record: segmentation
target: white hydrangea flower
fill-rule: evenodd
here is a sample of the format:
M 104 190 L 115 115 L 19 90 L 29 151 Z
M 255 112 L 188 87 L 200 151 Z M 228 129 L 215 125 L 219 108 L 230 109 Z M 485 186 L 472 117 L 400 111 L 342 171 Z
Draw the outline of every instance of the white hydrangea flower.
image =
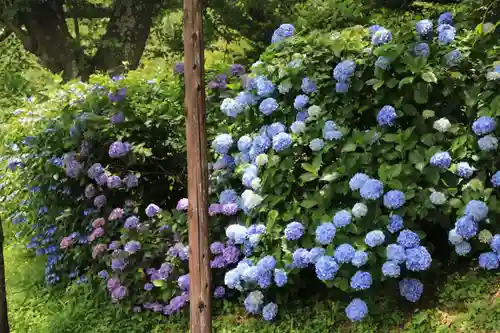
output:
M 226 234 L 227 238 L 235 242 L 235 244 L 242 244 L 246 238 L 247 231 L 247 227 L 238 224 L 234 224 L 229 226 L 226 230 Z
M 364 204 L 362 203 L 357 203 L 353 206 L 352 211 L 352 215 L 357 218 L 365 217 L 368 211 L 368 207 Z
M 445 194 L 440 192 L 432 192 L 430 196 L 430 201 L 435 205 L 443 205 L 446 201 L 447 199 Z
M 444 133 L 444 132 L 448 131 L 451 126 L 451 125 L 450 121 L 446 118 L 445 119 L 444 117 L 439 119 L 434 122 L 433 128 L 440 132 Z
M 285 94 L 289 92 L 292 88 L 292 86 L 291 82 L 287 81 L 284 81 L 286 82 L 282 82 L 278 87 L 278 91 L 282 94 Z
M 488 81 L 492 81 L 499 80 L 500 78 L 500 73 L 495 71 L 491 71 L 493 72 L 489 72 L 486 74 L 486 78 Z
M 311 117 L 315 117 L 319 115 L 321 111 L 321 109 L 320 107 L 316 105 L 313 105 L 308 108 L 308 115 Z
M 255 164 L 260 167 L 261 167 L 267 164 L 268 160 L 268 155 L 266 154 L 260 154 L 256 157 L 255 162 Z
M 478 237 L 480 241 L 481 242 L 487 244 L 488 244 L 493 236 L 491 232 L 488 230 L 484 229 L 479 232 Z
M 261 187 L 261 179 L 258 177 L 254 178 L 251 182 L 251 186 L 253 190 L 259 190 Z
M 263 200 L 263 198 L 259 195 L 255 193 L 251 190 L 246 190 L 241 194 L 243 204 L 247 209 L 251 210 L 258 206 Z

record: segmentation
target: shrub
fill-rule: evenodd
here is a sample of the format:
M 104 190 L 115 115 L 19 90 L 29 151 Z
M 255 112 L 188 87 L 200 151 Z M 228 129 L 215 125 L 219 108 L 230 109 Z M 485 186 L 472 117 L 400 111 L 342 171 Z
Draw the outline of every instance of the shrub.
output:
M 214 193 L 223 214 L 236 216 L 227 230 L 228 243 L 240 246 L 245 257 L 225 274 L 225 283 L 230 288 L 249 293 L 244 303 L 249 313 L 256 313 L 273 300 L 276 290 L 263 294 L 266 289 L 275 289 L 273 277 L 285 275 L 290 282 L 305 284 L 302 272 L 314 267 L 317 277 L 328 286 L 351 292 L 376 286 L 378 282 L 394 278 L 402 280 L 393 284 L 408 301 L 417 302 L 425 286 L 417 279 L 423 271 L 440 268 L 457 258 L 443 255 L 454 247 L 456 255 L 476 257 L 480 251 L 479 265 L 487 269 L 498 269 L 499 254 L 497 240 L 500 228 L 496 219 L 498 192 L 497 162 L 494 153 L 498 147 L 496 119 L 500 109 L 500 98 L 496 93 L 500 71 L 497 46 L 498 36 L 481 24 L 473 30 L 455 30 L 451 13 L 443 13 L 437 21 L 412 22 L 391 31 L 377 25 L 368 29 L 358 26 L 331 33 L 313 32 L 305 36 L 283 38 L 269 47 L 252 69 L 252 74 L 241 91 L 237 90 L 220 104 L 220 111 L 228 116 L 212 144 L 217 160 L 212 176 Z M 364 302 L 356 298 L 346 310 L 349 318 L 359 320 L 367 313 Z M 450 230 L 454 236 L 448 245 L 443 241 Z M 230 208 L 231 202 L 238 206 L 239 212 Z

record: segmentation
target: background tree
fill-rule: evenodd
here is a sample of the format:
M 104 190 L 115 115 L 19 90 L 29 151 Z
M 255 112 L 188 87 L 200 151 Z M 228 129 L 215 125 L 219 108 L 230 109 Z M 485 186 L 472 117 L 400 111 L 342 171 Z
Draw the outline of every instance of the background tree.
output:
M 3 253 L 3 243 L 4 241 L 2 224 L 0 220 L 0 331 L 3 333 L 10 333 L 9 326 L 8 317 L 7 302 L 7 298 L 5 280 L 4 258 Z

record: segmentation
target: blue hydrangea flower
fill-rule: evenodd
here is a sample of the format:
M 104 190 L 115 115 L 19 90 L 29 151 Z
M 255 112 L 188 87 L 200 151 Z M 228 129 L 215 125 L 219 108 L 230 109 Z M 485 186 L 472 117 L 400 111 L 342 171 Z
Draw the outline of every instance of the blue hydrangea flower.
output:
M 320 247 L 315 247 L 309 250 L 309 261 L 311 264 L 315 264 L 320 257 L 324 256 L 326 252 L 324 248 Z
M 279 105 L 275 99 L 271 97 L 268 97 L 261 102 L 259 106 L 259 110 L 265 115 L 270 115 L 279 108 Z
M 235 97 L 234 101 L 240 105 L 242 110 L 247 107 L 257 104 L 258 100 L 256 96 L 251 93 L 247 91 L 242 91 Z
M 426 43 L 417 43 L 414 47 L 414 52 L 416 56 L 421 57 L 428 57 L 430 53 L 430 48 L 428 44 Z
M 390 58 L 383 56 L 379 56 L 376 61 L 375 63 L 375 67 L 385 70 L 389 69 L 390 65 L 392 61 Z
M 484 202 L 477 200 L 473 200 L 469 201 L 465 208 L 465 215 L 470 216 L 474 221 L 478 222 L 487 218 L 488 214 L 488 207 Z
M 419 300 L 423 292 L 423 285 L 419 280 L 415 279 L 404 279 L 399 282 L 399 288 L 401 296 L 405 297 L 408 301 L 413 302 L 413 303 Z
M 456 34 L 456 29 L 452 26 L 447 24 L 443 24 L 438 26 L 438 43 L 441 45 L 446 45 L 450 44 L 455 40 Z
M 287 282 L 288 281 L 287 274 L 284 270 L 280 269 L 275 269 L 274 274 L 274 279 L 276 286 L 281 287 L 283 287 Z
M 336 228 L 334 224 L 329 222 L 325 223 L 322 223 L 317 227 L 315 232 L 316 236 L 316 241 L 321 244 L 325 245 L 330 244 L 335 236 L 336 232 Z
M 437 152 L 432 156 L 430 160 L 430 164 L 444 170 L 448 169 L 450 167 L 452 159 L 449 153 L 447 152 Z
M 221 112 L 228 116 L 229 117 L 234 118 L 241 113 L 244 109 L 244 105 L 240 103 L 234 99 L 230 98 L 225 98 L 222 102 L 220 108 Z
M 297 112 L 296 117 L 296 121 L 305 122 L 308 118 L 309 117 L 308 112 L 304 111 L 300 111 L 302 112 Z
M 252 146 L 252 142 L 253 142 L 251 137 L 247 135 L 241 136 L 237 143 L 238 150 L 243 153 L 247 153 L 250 149 Z
M 322 150 L 324 146 L 324 142 L 322 139 L 316 138 L 317 139 L 313 139 L 310 143 L 309 146 L 312 151 L 318 151 Z
M 374 230 L 369 232 L 368 232 L 364 240 L 365 244 L 371 247 L 375 247 L 382 244 L 385 240 L 385 236 L 383 232 L 380 230 Z
M 500 187 L 500 171 L 497 171 L 496 173 L 491 176 L 491 182 L 494 188 L 499 187 Z
M 469 239 L 473 237 L 477 234 L 478 230 L 478 226 L 471 216 L 466 215 L 457 220 L 455 226 L 456 233 L 460 236 L 465 239 Z
M 265 289 L 271 286 L 272 282 L 272 273 L 271 271 L 268 271 L 261 273 L 258 278 L 258 284 L 260 288 Z
M 352 216 L 350 212 L 346 210 L 341 210 L 334 215 L 333 220 L 334 223 L 336 227 L 340 228 L 346 226 L 350 224 L 352 219 Z
M 226 189 L 222 191 L 219 196 L 219 203 L 222 204 L 235 203 L 238 197 L 237 192 L 232 189 Z
M 307 94 L 309 94 L 314 92 L 317 90 L 317 86 L 315 82 L 307 77 L 304 77 L 302 80 L 301 87 L 302 91 Z
M 255 84 L 257 91 L 258 96 L 262 97 L 266 97 L 270 95 L 274 92 L 275 88 L 274 84 L 268 79 L 263 76 L 259 76 L 255 78 Z
M 391 244 L 387 246 L 386 251 L 386 255 L 388 260 L 398 263 L 398 264 L 402 263 L 406 260 L 406 256 L 405 249 L 404 247 L 398 244 Z
M 315 269 L 318 279 L 324 281 L 333 280 L 336 274 L 339 269 L 339 266 L 335 260 L 335 259 L 329 256 L 324 256 L 320 258 L 319 258 L 316 263 L 315 265 Z
M 390 209 L 397 209 L 401 207 L 405 204 L 406 201 L 404 193 L 398 190 L 391 190 L 384 195 L 384 206 Z
M 369 289 L 372 283 L 372 278 L 370 273 L 369 272 L 357 271 L 352 277 L 350 281 L 350 285 L 352 289 L 358 290 L 362 290 Z
M 381 181 L 374 179 L 368 179 L 363 185 L 360 190 L 360 194 L 363 199 L 371 200 L 375 200 L 381 197 L 383 193 L 383 184 Z
M 486 135 L 478 140 L 478 144 L 479 148 L 483 151 L 489 152 L 497 150 L 498 146 L 498 139 L 495 137 L 491 135 Z
M 445 12 L 441 14 L 438 19 L 438 23 L 439 25 L 444 24 L 453 24 L 453 16 L 451 12 Z
M 213 149 L 214 148 L 216 152 L 222 155 L 224 155 L 228 153 L 233 144 L 233 140 L 231 135 L 229 134 L 220 134 L 213 140 L 212 145 Z
M 225 292 L 226 292 L 224 287 L 220 286 L 216 287 L 213 294 L 214 296 L 214 298 L 219 299 L 223 298 L 225 296 Z
M 356 251 L 353 258 L 351 262 L 352 265 L 359 268 L 360 267 L 364 265 L 368 262 L 368 253 L 367 253 L 363 251 Z
M 479 255 L 479 261 L 478 259 L 479 265 L 480 267 L 487 270 L 493 270 L 497 269 L 500 265 L 500 261 L 498 255 L 493 252 L 487 252 Z
M 296 134 L 304 132 L 306 128 L 304 121 L 294 121 L 290 127 L 291 132 L 292 130 L 292 133 Z
M 299 111 L 304 109 L 308 104 L 309 102 L 309 97 L 306 95 L 297 95 L 294 102 L 294 108 Z
M 490 240 L 490 246 L 493 251 L 500 255 L 500 234 L 495 234 Z
M 310 262 L 309 261 L 309 251 L 305 249 L 301 248 L 297 248 L 292 255 L 292 266 L 295 268 L 304 268 L 308 266 Z
M 385 106 L 381 108 L 377 115 L 377 121 L 380 126 L 392 126 L 396 124 L 394 122 L 397 117 L 397 115 L 394 107 L 390 105 L 385 105 Z
M 273 320 L 275 317 L 277 313 L 278 306 L 274 303 L 268 303 L 268 304 L 264 306 L 262 311 L 263 317 L 264 320 L 269 321 Z
M 496 129 L 496 121 L 494 118 L 486 116 L 482 116 L 473 122 L 472 127 L 473 132 L 477 135 L 480 136 L 494 132 Z
M 271 43 L 276 43 L 281 41 L 289 37 L 293 36 L 293 35 L 295 31 L 295 27 L 291 24 L 281 24 L 274 32 L 271 39 Z
M 347 82 L 351 77 L 354 73 L 356 68 L 356 63 L 352 60 L 345 60 L 337 64 L 333 71 L 333 75 L 334 79 L 340 82 Z
M 372 25 L 368 28 L 370 32 L 371 37 L 372 35 L 373 37 L 373 34 L 377 31 L 381 29 L 383 29 L 383 27 L 379 25 Z
M 347 244 L 342 244 L 337 247 L 334 252 L 334 257 L 336 261 L 342 264 L 342 263 L 346 263 L 351 262 L 354 257 L 356 251 L 351 245 L 346 243 Z
M 458 65 L 462 57 L 462 55 L 460 51 L 458 50 L 453 50 L 446 54 L 445 57 L 445 61 L 448 66 L 451 67 Z
M 471 178 L 474 172 L 474 169 L 469 163 L 465 162 L 461 162 L 457 164 L 457 175 L 462 178 L 467 179 Z
M 350 179 L 349 184 L 350 187 L 352 191 L 355 191 L 361 189 L 362 186 L 370 179 L 369 176 L 363 173 L 357 173 Z
M 433 28 L 433 24 L 431 20 L 425 19 L 424 20 L 420 20 L 420 21 L 416 23 L 416 30 L 417 34 L 423 37 L 424 37 L 428 35 L 432 32 Z
M 258 264 L 257 262 L 257 267 L 261 273 L 265 271 L 271 271 L 275 269 L 276 265 L 276 260 L 273 256 L 269 255 L 268 255 L 259 260 Z
M 372 45 L 377 46 L 382 45 L 388 43 L 392 40 L 392 33 L 388 30 L 384 28 L 380 28 L 374 32 L 371 41 Z
M 451 229 L 448 234 L 448 239 L 450 243 L 456 245 L 464 241 L 462 236 L 459 235 L 456 231 L 456 229 Z
M 401 216 L 396 214 L 392 214 L 389 218 L 389 223 L 387 227 L 387 230 L 388 228 L 389 232 L 394 233 L 402 229 L 403 229 L 404 225 L 403 220 Z
M 411 248 L 406 250 L 406 268 L 411 271 L 420 271 L 427 270 L 430 266 L 432 262 L 431 256 L 426 248 L 422 246 L 416 246 L 418 247 Z
M 279 122 L 274 122 L 266 128 L 266 133 L 268 137 L 272 138 L 278 134 L 286 131 L 286 126 Z
M 404 229 L 406 230 L 402 230 L 398 236 L 397 241 L 397 243 L 401 245 L 406 248 L 412 248 L 418 246 L 420 243 L 420 239 L 418 235 L 414 232 L 408 229 Z
M 469 242 L 465 241 L 463 241 L 455 245 L 455 251 L 458 255 L 463 256 L 467 255 L 471 250 L 472 248 Z
M 368 308 L 366 304 L 363 300 L 357 298 L 352 300 L 345 310 L 346 316 L 353 322 L 359 321 L 363 319 L 367 314 L 368 312 Z
M 344 82 L 340 81 L 336 83 L 335 90 L 338 93 L 344 94 L 348 92 L 350 86 L 349 82 Z
M 400 267 L 397 262 L 391 261 L 386 261 L 382 266 L 382 274 L 387 277 L 397 278 L 400 274 Z
M 272 145 L 274 150 L 278 152 L 282 151 L 290 147 L 292 143 L 292 137 L 287 133 L 282 132 L 275 135 L 272 139 Z
M 341 138 L 342 138 L 343 134 L 338 130 L 337 125 L 332 121 L 330 120 L 325 122 L 325 124 L 323 128 L 323 138 L 330 141 L 333 140 L 337 140 Z
M 284 234 L 286 239 L 291 241 L 300 239 L 304 234 L 305 230 L 305 228 L 302 223 L 295 221 L 290 223 L 285 227 Z

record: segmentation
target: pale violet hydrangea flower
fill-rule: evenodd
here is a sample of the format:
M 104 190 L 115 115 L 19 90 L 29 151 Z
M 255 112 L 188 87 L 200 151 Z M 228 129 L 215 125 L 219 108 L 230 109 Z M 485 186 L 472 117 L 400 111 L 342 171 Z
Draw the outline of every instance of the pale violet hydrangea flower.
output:
M 349 184 L 350 187 L 352 191 L 360 190 L 363 185 L 370 179 L 369 176 L 363 173 L 357 173 L 350 179 Z
M 295 31 L 295 27 L 291 24 L 281 24 L 274 32 L 271 39 L 271 43 L 276 43 L 281 41 L 292 36 L 294 36 L 293 35 Z
M 360 194 L 363 199 L 371 200 L 375 200 L 381 197 L 383 193 L 383 184 L 381 181 L 374 179 L 368 179 L 363 185 L 360 190 Z
M 384 195 L 384 206 L 390 209 L 397 209 L 401 207 L 405 204 L 406 200 L 404 193 L 398 190 L 391 190 Z
M 382 266 L 382 274 L 387 277 L 396 278 L 400 276 L 400 267 L 396 262 L 390 261 L 386 261 Z
M 282 132 L 275 135 L 272 139 L 272 145 L 274 150 L 278 152 L 285 150 L 285 149 L 290 147 L 292 143 L 292 137 L 287 133 Z
M 457 233 L 456 229 L 451 229 L 448 234 L 448 239 L 451 244 L 456 245 L 464 241 L 462 237 Z
M 402 246 L 398 244 L 389 244 L 386 249 L 386 255 L 387 259 L 394 262 L 399 264 L 403 263 L 406 259 L 406 255 L 405 248 Z
M 465 208 L 465 215 L 470 216 L 473 220 L 477 222 L 483 220 L 487 217 L 488 213 L 488 207 L 484 202 L 477 200 L 472 200 L 470 201 L 469 201 Z
M 358 298 L 354 298 L 346 308 L 345 311 L 347 317 L 353 322 L 361 321 L 367 314 L 368 312 L 368 308 L 365 302 Z
M 389 218 L 389 223 L 387 227 L 387 230 L 388 228 L 389 232 L 394 233 L 404 228 L 404 224 L 403 220 L 401 216 L 396 214 L 392 214 Z
M 450 67 L 452 67 L 457 65 L 460 63 L 462 56 L 461 52 L 458 50 L 451 50 L 447 55 L 446 53 L 445 58 L 446 64 Z
M 312 80 L 307 77 L 304 77 L 302 80 L 301 87 L 302 91 L 307 94 L 309 94 L 315 92 L 317 88 L 315 81 Z
M 424 20 L 420 20 L 420 21 L 416 23 L 416 30 L 417 34 L 423 37 L 424 37 L 430 34 L 433 30 L 433 24 L 431 20 L 425 19 Z
M 353 258 L 352 259 L 351 264 L 354 266 L 359 268 L 360 267 L 364 265 L 368 262 L 368 253 L 363 251 L 356 251 Z
M 442 170 L 445 170 L 449 168 L 452 160 L 450 154 L 447 152 L 438 152 L 431 157 L 430 164 L 437 167 Z
M 271 97 L 268 97 L 261 102 L 259 106 L 259 110 L 265 115 L 270 115 L 279 108 L 279 105 L 275 99 Z
M 288 240 L 297 240 L 301 238 L 304 234 L 305 230 L 305 228 L 302 223 L 295 221 L 290 223 L 289 223 L 286 227 L 284 231 L 285 237 Z
M 500 187 L 500 171 L 497 171 L 496 173 L 491 176 L 491 182 L 494 188 L 499 187 Z
M 368 232 L 366 236 L 364 241 L 364 243 L 370 247 L 375 247 L 384 243 L 385 239 L 385 237 L 384 233 L 380 230 L 375 230 Z
M 413 50 L 415 55 L 419 57 L 428 57 L 430 53 L 430 48 L 428 44 L 426 43 L 417 43 L 414 47 L 414 49 Z
M 456 171 L 458 176 L 462 178 L 467 179 L 471 178 L 474 172 L 475 168 L 471 166 L 468 162 L 461 162 L 457 164 L 457 168 Z
M 320 224 L 316 229 L 315 233 L 317 242 L 324 245 L 330 244 L 335 236 L 336 232 L 336 228 L 334 224 L 329 222 L 325 222 L 325 223 Z
M 414 303 L 415 302 L 419 300 L 423 292 L 423 285 L 419 280 L 415 279 L 404 279 L 399 282 L 399 286 L 400 294 L 409 301 Z
M 392 40 L 392 33 L 388 30 L 384 28 L 380 28 L 373 33 L 371 43 L 372 41 L 372 45 L 377 46 L 382 45 L 388 43 Z
M 483 135 L 488 134 L 495 131 L 496 129 L 496 121 L 494 118 L 486 116 L 482 116 L 475 120 L 472 125 L 472 129 L 475 134 L 479 136 Z
M 498 146 L 498 139 L 495 137 L 491 135 L 486 135 L 478 140 L 478 144 L 479 148 L 483 151 L 489 152 L 497 150 Z
M 231 134 L 227 134 L 223 133 L 225 134 L 220 134 L 213 140 L 212 145 L 212 146 L 216 152 L 222 155 L 223 155 L 227 154 L 229 150 L 232 146 L 233 144 L 233 140 Z
M 263 303 L 264 297 L 264 296 L 261 291 L 256 290 L 258 291 L 252 291 L 246 298 L 244 302 L 245 309 L 252 314 L 258 314 Z
M 488 252 L 484 253 L 481 253 L 478 259 L 479 266 L 484 269 L 489 270 L 497 270 L 500 265 L 500 261 L 499 257 L 496 253 L 492 252 Z
M 350 212 L 346 210 L 341 210 L 334 215 L 333 220 L 334 223 L 336 227 L 341 228 L 350 224 L 352 219 L 352 216 Z
M 278 306 L 274 303 L 268 303 L 268 304 L 264 306 L 262 311 L 263 317 L 264 320 L 269 321 L 273 320 L 275 317 L 277 313 Z
M 455 245 L 455 252 L 460 256 L 465 256 L 470 252 L 472 248 L 470 243 L 466 241 L 464 241 Z

